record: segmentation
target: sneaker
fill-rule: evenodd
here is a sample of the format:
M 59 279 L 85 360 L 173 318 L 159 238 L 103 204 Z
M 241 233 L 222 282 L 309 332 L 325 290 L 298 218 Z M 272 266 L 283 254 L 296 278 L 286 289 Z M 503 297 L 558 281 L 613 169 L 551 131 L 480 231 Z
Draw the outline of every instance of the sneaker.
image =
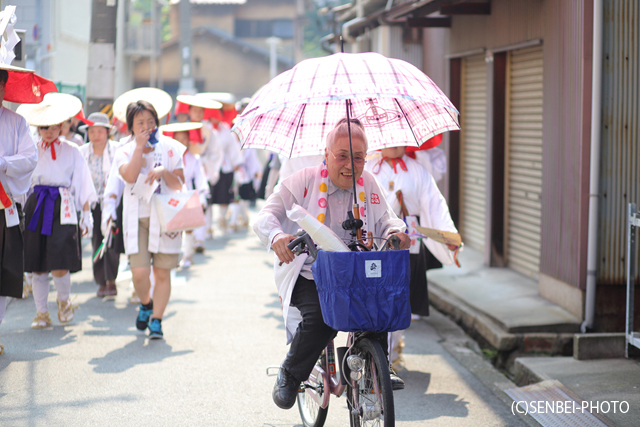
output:
M 149 332 L 150 330 L 149 337 L 151 339 L 162 339 L 163 337 L 163 333 L 161 323 L 161 319 L 152 318 L 149 324 Z
M 52 325 L 52 321 L 48 312 L 37 312 L 37 314 L 33 321 L 32 320 L 31 328 L 35 329 L 39 329 L 46 328 Z
M 66 301 L 62 301 L 57 298 L 58 310 L 58 318 L 61 323 L 67 323 L 74 319 L 74 312 L 78 307 L 78 305 L 73 304 L 70 296 Z
M 106 285 L 99 285 L 99 288 L 96 294 L 97 297 L 104 297 L 105 295 L 106 289 Z
M 136 328 L 141 331 L 144 331 L 149 325 L 149 320 L 153 312 L 153 308 L 149 309 L 144 308 L 143 304 L 140 303 L 138 316 L 136 322 Z

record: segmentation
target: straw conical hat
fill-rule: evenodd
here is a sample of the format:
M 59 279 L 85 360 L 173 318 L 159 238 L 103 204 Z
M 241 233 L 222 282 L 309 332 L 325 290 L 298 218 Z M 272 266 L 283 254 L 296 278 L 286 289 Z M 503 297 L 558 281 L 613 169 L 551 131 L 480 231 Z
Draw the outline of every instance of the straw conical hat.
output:
M 200 93 L 196 96 L 202 96 L 219 102 L 223 104 L 235 105 L 236 99 L 235 95 L 225 92 L 207 92 L 203 93 Z
M 202 128 L 202 123 L 190 122 L 184 122 L 180 123 L 173 123 L 161 126 L 159 129 L 162 132 L 181 132 L 193 130 Z
M 159 119 L 167 115 L 171 110 L 173 103 L 171 96 L 163 90 L 149 87 L 144 87 L 131 90 L 119 96 L 113 103 L 113 115 L 119 120 L 126 123 L 126 114 L 127 108 L 130 103 L 142 100 L 146 101 L 153 105 L 157 113 Z
M 182 103 L 190 105 L 207 109 L 218 109 L 222 108 L 222 104 L 219 102 L 202 95 L 178 95 L 177 100 Z
M 26 69 L 27 68 L 18 67 L 7 64 L 0 62 L 0 70 L 12 71 L 19 72 L 30 73 L 34 73 L 34 70 Z
M 52 126 L 62 123 L 78 114 L 82 108 L 82 103 L 77 97 L 67 94 L 54 92 L 46 94 L 42 102 L 38 104 L 23 104 L 17 108 L 17 113 L 23 116 L 31 126 Z

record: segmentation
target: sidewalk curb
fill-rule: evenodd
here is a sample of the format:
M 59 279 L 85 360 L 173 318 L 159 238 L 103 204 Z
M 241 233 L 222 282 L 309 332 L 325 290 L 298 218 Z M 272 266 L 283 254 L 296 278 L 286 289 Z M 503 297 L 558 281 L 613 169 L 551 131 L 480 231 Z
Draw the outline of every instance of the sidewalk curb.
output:
M 510 409 L 514 400 L 506 394 L 505 390 L 518 387 L 480 355 L 481 351 L 477 343 L 466 334 L 461 328 L 445 315 L 432 307 L 429 317 L 423 320 L 428 322 L 436 331 L 440 337 L 444 340 L 441 344 L 449 354 L 470 372 L 497 397 Z M 539 423 L 531 416 L 516 413 L 516 417 L 530 427 L 540 427 Z

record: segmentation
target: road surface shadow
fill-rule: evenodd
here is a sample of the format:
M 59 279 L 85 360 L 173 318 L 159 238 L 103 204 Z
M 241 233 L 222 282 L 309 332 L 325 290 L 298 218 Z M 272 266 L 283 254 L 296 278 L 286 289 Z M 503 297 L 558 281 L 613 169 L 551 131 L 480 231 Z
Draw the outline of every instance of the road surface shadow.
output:
M 100 358 L 94 358 L 89 361 L 89 365 L 95 365 L 94 372 L 103 374 L 114 373 L 121 373 L 137 365 L 154 363 L 159 362 L 167 358 L 185 355 L 193 352 L 193 350 L 186 350 L 173 352 L 172 348 L 165 340 L 149 340 L 146 336 L 138 335 L 135 340 L 121 348 L 114 350 Z

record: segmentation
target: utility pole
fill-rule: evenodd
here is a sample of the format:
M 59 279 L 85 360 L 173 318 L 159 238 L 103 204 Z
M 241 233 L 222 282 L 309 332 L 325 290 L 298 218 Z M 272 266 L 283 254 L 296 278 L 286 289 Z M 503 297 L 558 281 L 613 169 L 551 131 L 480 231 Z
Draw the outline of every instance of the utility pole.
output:
M 180 0 L 179 6 L 180 32 L 180 36 L 181 68 L 181 76 L 178 94 L 195 94 L 196 92 L 195 84 L 192 73 L 191 31 L 191 9 L 190 0 Z
M 86 98 L 84 108 L 86 114 L 99 111 L 113 102 L 114 88 L 115 64 L 116 22 L 117 13 L 116 0 L 92 0 L 92 7 L 91 30 L 89 50 L 89 57 L 87 75 Z
M 270 48 L 270 79 L 272 79 L 278 75 L 277 63 L 278 63 L 277 47 L 281 42 L 281 38 L 271 36 L 266 41 Z

